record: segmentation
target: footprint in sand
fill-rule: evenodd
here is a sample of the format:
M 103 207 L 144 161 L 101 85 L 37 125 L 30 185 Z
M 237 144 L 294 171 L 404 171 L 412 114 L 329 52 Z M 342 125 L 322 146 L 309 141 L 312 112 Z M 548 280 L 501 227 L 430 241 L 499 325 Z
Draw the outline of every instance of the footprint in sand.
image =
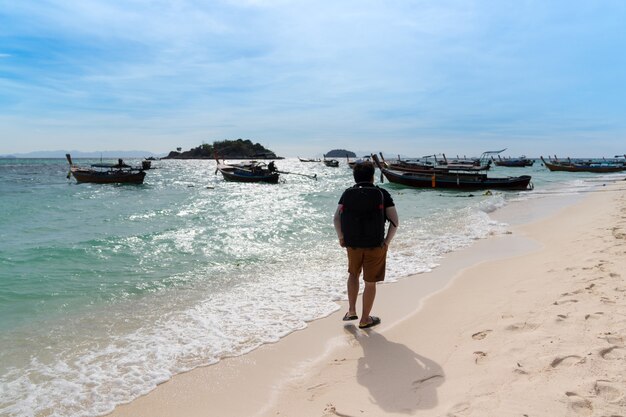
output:
M 575 290 L 577 291 L 563 293 L 562 292 L 561 297 L 566 297 L 582 293 L 584 291 L 582 290 Z
M 440 383 L 443 378 L 443 376 L 438 374 L 431 376 L 414 381 L 412 384 L 414 390 L 417 390 L 423 387 L 423 386 L 435 383 Z
M 472 353 L 475 355 L 475 363 L 478 364 L 479 364 L 485 360 L 487 356 L 487 353 L 485 352 L 480 351 L 476 351 Z
M 610 344 L 619 346 L 624 343 L 625 339 L 624 337 L 618 334 L 617 335 L 613 334 L 610 332 L 599 335 L 598 338 L 601 339 L 605 340 Z
M 525 370 L 524 370 L 522 365 L 518 362 L 517 361 L 517 366 L 514 370 L 513 372 L 519 374 L 523 375 L 527 375 L 530 373 Z
M 487 337 L 488 333 L 492 332 L 492 330 L 484 330 L 473 334 L 472 337 L 475 340 L 481 340 Z
M 557 357 L 552 361 L 550 365 L 553 368 L 557 368 L 555 367 L 560 366 L 569 365 L 569 366 L 585 362 L 585 359 L 580 357 L 581 356 L 573 355 L 570 355 L 562 357 Z
M 604 296 L 600 298 L 600 301 L 605 304 L 615 304 L 615 301 L 607 297 L 604 297 Z
M 505 330 L 512 331 L 529 331 L 537 329 L 540 326 L 537 324 L 525 322 L 524 322 L 522 323 L 515 323 L 505 327 Z
M 578 303 L 578 300 L 576 299 L 569 299 L 565 300 L 554 301 L 553 305 L 561 305 L 571 303 Z
M 580 396 L 573 392 L 567 392 L 564 394 L 568 397 L 569 403 L 569 408 L 577 414 L 585 416 L 591 415 L 593 412 L 593 407 L 591 402 L 585 398 Z
M 328 391 L 328 384 L 324 383 L 323 383 L 312 386 L 311 386 L 306 389 L 309 401 L 312 401 Z
M 599 319 L 605 314 L 602 312 L 597 312 L 590 314 L 586 314 L 585 316 L 585 320 L 592 319 Z
M 328 403 L 323 411 L 324 413 L 322 417 L 328 417 L 337 416 L 336 407 L 331 403 Z
M 568 317 L 568 315 L 560 314 L 558 315 L 557 316 L 556 321 L 558 322 L 566 320 Z
M 621 232 L 620 229 L 616 227 L 617 228 L 613 228 L 612 232 L 614 237 L 617 239 L 626 239 L 626 234 Z
M 606 360 L 626 360 L 626 350 L 621 346 L 611 346 L 611 347 L 603 349 L 599 351 L 599 355 Z
M 586 271 L 597 269 L 601 271 L 603 271 L 605 270 L 604 265 L 605 267 L 606 263 L 607 262 L 601 261 L 600 262 L 591 267 L 583 267 L 582 269 Z
M 618 388 L 616 384 L 611 381 L 605 380 L 599 380 L 595 382 L 594 390 L 597 396 L 601 398 L 610 403 L 614 403 L 619 402 L 624 398 L 622 391 Z
M 462 403 L 458 403 L 451 408 L 446 415 L 446 417 L 462 417 L 467 415 L 467 413 L 471 411 L 471 404 L 468 402 L 460 402 Z

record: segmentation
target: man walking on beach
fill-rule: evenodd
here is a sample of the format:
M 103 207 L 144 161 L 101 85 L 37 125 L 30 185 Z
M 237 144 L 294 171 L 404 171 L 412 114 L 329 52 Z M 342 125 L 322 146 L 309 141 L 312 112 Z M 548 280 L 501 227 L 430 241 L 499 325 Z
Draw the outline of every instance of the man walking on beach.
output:
M 338 236 L 340 247 L 347 247 L 348 265 L 348 273 L 347 288 L 349 309 L 342 320 L 346 321 L 359 319 L 356 310 L 356 302 L 359 291 L 360 275 L 362 270 L 365 286 L 362 299 L 362 313 L 358 328 L 366 329 L 377 325 L 382 321 L 378 317 L 370 315 L 376 295 L 376 283 L 384 280 L 385 274 L 387 250 L 399 224 L 399 218 L 391 195 L 385 190 L 374 185 L 374 165 L 370 162 L 363 162 L 355 165 L 353 171 L 355 185 L 345 190 L 341 197 L 336 211 L 334 215 L 334 226 Z M 390 225 L 385 236 L 385 224 L 388 219 Z

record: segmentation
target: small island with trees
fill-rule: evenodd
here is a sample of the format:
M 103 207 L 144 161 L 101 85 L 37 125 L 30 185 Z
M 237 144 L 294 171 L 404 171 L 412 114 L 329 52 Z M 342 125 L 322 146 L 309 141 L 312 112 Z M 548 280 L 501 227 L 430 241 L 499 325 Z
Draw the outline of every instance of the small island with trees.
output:
M 240 139 L 234 140 L 229 140 L 215 141 L 211 144 L 204 143 L 197 147 L 184 152 L 180 147 L 175 151 L 171 151 L 167 156 L 161 159 L 213 159 L 217 158 L 222 159 L 283 159 L 283 157 L 279 157 L 272 151 L 259 144 L 246 139 Z
M 347 157 L 354 158 L 357 156 L 354 152 L 343 149 L 334 149 L 325 154 L 325 157 L 332 158 L 340 158 Z

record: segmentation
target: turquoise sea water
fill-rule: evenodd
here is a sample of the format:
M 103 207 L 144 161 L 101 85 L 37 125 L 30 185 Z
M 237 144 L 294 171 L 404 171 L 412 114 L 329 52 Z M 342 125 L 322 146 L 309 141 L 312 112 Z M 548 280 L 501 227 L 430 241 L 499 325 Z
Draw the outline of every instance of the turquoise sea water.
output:
M 60 159 L 3 159 L 0 168 L 0 416 L 97 416 L 152 389 L 175 374 L 246 352 L 306 326 L 307 322 L 337 311 L 337 301 L 345 299 L 346 256 L 337 243 L 331 219 L 341 191 L 352 184 L 351 171 L 344 163 L 338 169 L 291 159 L 276 161 L 280 170 L 318 175 L 317 181 L 295 175 L 282 175 L 284 181 L 276 185 L 227 183 L 215 170 L 214 161 L 155 161 L 142 186 L 81 184 L 66 179 L 67 162 Z M 390 252 L 388 282 L 435 268 L 442 254 L 468 246 L 477 239 L 506 231 L 507 226 L 491 220 L 488 213 L 522 198 L 544 198 L 556 190 L 579 193 L 597 186 L 606 178 L 591 174 L 550 173 L 537 162 L 533 168 L 493 168 L 491 176 L 532 174 L 535 187 L 533 192 L 484 193 L 410 189 L 385 183 L 397 205 L 402 224 Z

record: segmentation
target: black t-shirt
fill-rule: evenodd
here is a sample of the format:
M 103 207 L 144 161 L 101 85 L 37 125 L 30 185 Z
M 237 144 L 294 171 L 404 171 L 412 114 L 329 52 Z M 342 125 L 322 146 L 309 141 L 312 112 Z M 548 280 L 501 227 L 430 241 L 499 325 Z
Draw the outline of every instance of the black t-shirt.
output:
M 384 205 L 385 209 L 389 207 L 395 206 L 395 204 L 390 194 L 386 189 L 378 187 L 372 183 L 368 182 L 364 182 L 366 183 L 362 183 L 354 184 L 364 187 L 373 187 L 377 188 L 382 192 L 384 200 Z M 338 203 L 339 204 L 343 204 L 343 193 Z

